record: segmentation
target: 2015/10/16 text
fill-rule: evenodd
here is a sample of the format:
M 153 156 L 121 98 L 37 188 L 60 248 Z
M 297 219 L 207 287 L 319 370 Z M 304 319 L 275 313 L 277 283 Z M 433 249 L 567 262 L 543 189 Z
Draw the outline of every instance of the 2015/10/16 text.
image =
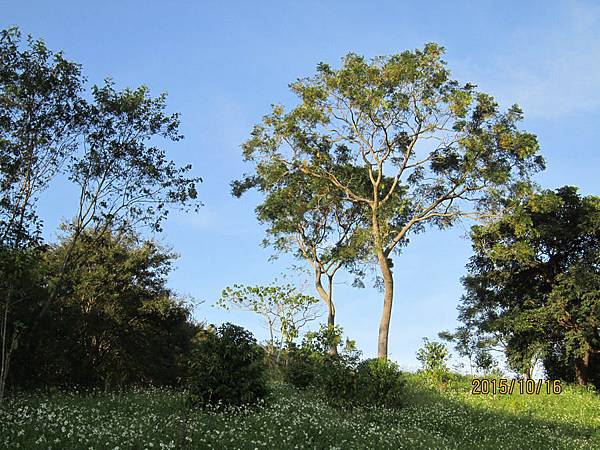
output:
M 562 391 L 561 381 L 559 380 L 506 379 L 502 378 L 498 379 L 480 379 L 476 378 L 472 380 L 472 389 L 471 393 L 476 395 L 499 394 L 512 394 L 517 387 L 519 394 L 538 395 L 543 393 L 559 395 Z

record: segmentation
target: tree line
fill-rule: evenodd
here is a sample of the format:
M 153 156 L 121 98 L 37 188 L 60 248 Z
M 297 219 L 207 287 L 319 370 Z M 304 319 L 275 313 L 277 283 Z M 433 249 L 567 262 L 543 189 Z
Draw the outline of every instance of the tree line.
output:
M 369 60 L 354 54 L 347 55 L 338 69 L 319 63 L 316 74 L 289 85 L 299 101 L 290 109 L 276 103 L 241 146 L 252 171 L 231 182 L 232 194 L 239 197 L 252 188 L 263 194 L 255 215 L 266 227 L 265 243 L 278 252 L 290 252 L 310 267 L 315 291 L 327 307 L 327 353 L 337 355 L 339 343 L 333 280 L 342 271 L 352 275 L 358 288 L 370 277 L 383 295 L 378 338 L 378 359 L 387 360 L 393 301 L 403 289 L 394 282 L 394 260 L 411 239 L 433 227 L 444 229 L 466 220 L 472 222 L 473 253 L 458 314 L 464 326 L 443 336 L 455 342 L 458 352 L 471 359 L 501 349 L 513 369 L 528 374 L 537 361 L 542 361 L 549 375 L 582 383 L 598 382 L 600 304 L 599 197 L 581 197 L 572 186 L 544 192 L 531 178 L 546 167 L 535 135 L 519 127 L 524 115 L 517 105 L 504 109 L 488 94 L 452 79 L 440 46 L 428 43 L 424 48 Z M 179 166 L 167 157 L 166 146 L 181 139 L 179 115 L 166 113 L 166 95 L 152 97 L 146 87 L 118 90 L 112 80 L 88 88 L 81 66 L 48 49 L 42 40 L 23 38 L 16 27 L 0 34 L 0 254 L 1 334 L 0 399 L 6 387 L 73 384 L 111 387 L 134 383 L 178 384 L 186 375 L 186 358 L 193 354 L 194 339 L 208 332 L 192 319 L 191 306 L 165 286 L 174 254 L 142 235 L 148 230 L 158 234 L 171 209 L 198 211 L 197 185 L 202 179 L 192 175 L 190 165 Z M 235 286 L 224 290 L 219 305 L 260 312 L 270 326 L 272 355 L 292 346 L 302 325 L 315 318 L 315 299 L 288 286 Z M 71 219 L 62 224 L 58 242 L 44 242 L 41 219 L 37 213 L 38 198 L 48 189 L 67 181 L 75 190 Z
M 14 26 L 0 33 L 0 260 L 1 324 L 0 399 L 7 385 L 31 386 L 40 383 L 95 383 L 99 377 L 108 386 L 117 377 L 159 378 L 164 382 L 177 374 L 165 374 L 173 364 L 182 336 L 193 331 L 189 309 L 164 285 L 171 255 L 151 242 L 140 240 L 138 233 L 144 229 L 160 231 L 162 223 L 172 208 L 194 210 L 199 207 L 196 188 L 200 179 L 190 175 L 191 166 L 178 166 L 166 156 L 164 143 L 181 139 L 178 115 L 166 113 L 166 96 L 152 97 L 146 87 L 118 90 L 111 79 L 87 89 L 80 65 L 66 59 L 62 53 L 49 50 L 42 40 L 22 36 Z M 71 203 L 72 218 L 61 225 L 62 237 L 58 243 L 46 243 L 42 237 L 42 220 L 36 212 L 40 195 L 60 183 L 70 182 L 76 193 Z M 163 366 L 155 373 L 161 358 Z

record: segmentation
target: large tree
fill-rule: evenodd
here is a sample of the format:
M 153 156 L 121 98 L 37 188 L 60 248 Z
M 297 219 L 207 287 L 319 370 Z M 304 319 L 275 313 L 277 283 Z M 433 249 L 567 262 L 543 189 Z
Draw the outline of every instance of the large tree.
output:
M 575 187 L 564 187 L 554 191 L 545 191 L 517 201 L 497 220 L 473 228 L 471 235 L 475 253 L 468 266 L 470 274 L 464 278 L 466 293 L 459 308 L 461 320 L 469 327 L 476 330 L 483 336 L 491 336 L 504 341 L 509 362 L 514 369 L 526 371 L 531 368 L 535 359 L 542 359 L 549 373 L 560 374 L 568 379 L 571 371 L 579 384 L 586 384 L 593 376 L 592 366 L 600 353 L 600 198 L 595 196 L 581 197 Z
M 68 169 L 68 178 L 78 187 L 78 198 L 75 204 L 75 217 L 62 228 L 71 236 L 69 248 L 65 251 L 61 269 L 52 281 L 48 300 L 40 312 L 34 326 L 38 325 L 49 305 L 60 295 L 63 288 L 63 275 L 77 257 L 86 257 L 75 251 L 79 236 L 91 229 L 100 240 L 106 231 L 124 232 L 144 226 L 159 232 L 171 208 L 197 211 L 199 204 L 196 187 L 201 178 L 188 176 L 192 165 L 179 166 L 167 157 L 165 149 L 157 144 L 163 140 L 180 141 L 178 114 L 166 114 L 166 94 L 153 99 L 145 86 L 134 89 L 115 90 L 113 81 L 107 80 L 103 86 L 92 86 L 92 102 L 85 105 L 82 145 L 71 159 Z
M 40 294 L 36 288 L 40 273 L 37 264 L 40 248 L 41 223 L 36 213 L 36 204 L 39 194 L 47 188 L 77 147 L 77 137 L 81 127 L 83 101 L 80 96 L 83 81 L 78 65 L 47 49 L 43 41 L 28 37 L 24 44 L 17 27 L 0 31 L 0 311 L 0 402 L 3 397 L 11 360 L 25 327 L 15 312 L 27 310 L 33 293 Z
M 516 128 L 523 114 L 516 105 L 503 112 L 491 96 L 476 91 L 472 84 L 461 85 L 451 78 L 443 58 L 443 47 L 430 43 L 422 49 L 369 60 L 351 53 L 345 57 L 341 68 L 335 69 L 326 64 L 319 64 L 316 75 L 291 84 L 292 92 L 298 96 L 300 102 L 289 110 L 278 104 L 255 129 L 243 148 L 245 160 L 254 162 L 258 170 L 276 161 L 292 173 L 298 171 L 339 191 L 347 201 L 363 208 L 368 217 L 372 254 L 377 260 L 383 282 L 383 306 L 378 339 L 378 356 L 386 359 L 394 289 L 392 253 L 406 244 L 409 234 L 421 231 L 428 225 L 446 227 L 467 216 L 482 216 L 503 197 L 521 194 L 528 189 L 530 173 L 543 168 L 543 159 L 539 156 L 536 136 Z

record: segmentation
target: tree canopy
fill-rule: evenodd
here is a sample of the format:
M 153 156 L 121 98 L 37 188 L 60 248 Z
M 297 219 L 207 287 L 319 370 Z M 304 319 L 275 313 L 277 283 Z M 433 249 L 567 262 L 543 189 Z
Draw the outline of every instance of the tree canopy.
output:
M 469 273 L 463 280 L 466 291 L 460 306 L 460 317 L 468 327 L 478 330 L 481 336 L 493 337 L 504 344 L 511 365 L 515 370 L 523 371 L 532 366 L 532 360 L 537 357 L 543 360 L 548 372 L 561 378 L 576 378 L 581 385 L 587 383 L 592 374 L 592 366 L 600 351 L 600 199 L 595 196 L 581 197 L 574 187 L 565 186 L 555 191 L 549 190 L 534 194 L 516 202 L 501 218 L 473 228 L 471 235 L 475 254 L 468 265 Z

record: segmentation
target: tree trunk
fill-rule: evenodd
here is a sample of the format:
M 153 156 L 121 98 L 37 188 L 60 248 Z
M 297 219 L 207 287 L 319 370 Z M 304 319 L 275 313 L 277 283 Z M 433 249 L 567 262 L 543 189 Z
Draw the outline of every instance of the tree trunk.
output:
M 327 307 L 328 313 L 328 319 L 327 324 L 329 329 L 333 329 L 335 325 L 335 316 L 336 312 L 332 297 L 332 292 L 333 288 L 332 284 L 333 276 L 328 275 L 328 289 L 326 292 L 323 286 L 321 281 L 321 277 L 322 273 L 320 271 L 316 271 L 315 278 L 315 284 L 317 291 L 322 299 L 325 303 Z M 329 354 L 334 355 L 338 355 L 338 350 L 337 345 L 333 344 L 332 345 L 329 350 Z
M 13 290 L 11 284 L 5 299 L 4 312 L 1 327 L 2 325 L 1 336 L 0 385 L 0 405 L 4 398 L 8 376 L 12 353 L 16 347 L 18 336 L 18 332 L 16 328 L 12 330 L 12 337 L 9 342 L 9 328 L 8 324 L 9 318 L 9 308 L 12 301 L 12 294 Z
M 388 353 L 389 330 L 391 317 L 393 298 L 393 276 L 391 268 L 391 262 L 382 251 L 378 251 L 377 255 L 384 283 L 384 302 L 382 314 L 380 322 L 378 341 L 378 359 L 387 359 Z
M 8 369 L 8 354 L 7 350 L 8 320 L 8 299 L 6 299 L 2 325 L 2 336 L 1 348 L 2 350 L 0 356 L 1 356 L 0 365 L 0 405 L 3 401 Z
M 527 367 L 523 375 L 525 380 L 531 380 L 532 378 L 532 369 L 531 367 Z
M 582 357 L 575 358 L 576 380 L 579 385 L 587 385 L 589 380 L 590 359 L 591 353 L 588 349 Z

